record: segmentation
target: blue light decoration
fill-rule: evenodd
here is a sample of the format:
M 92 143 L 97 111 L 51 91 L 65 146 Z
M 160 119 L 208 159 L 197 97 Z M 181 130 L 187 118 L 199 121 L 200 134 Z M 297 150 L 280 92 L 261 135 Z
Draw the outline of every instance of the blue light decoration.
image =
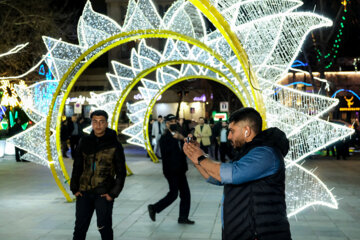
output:
M 39 75 L 45 75 L 45 68 L 43 64 L 40 66 L 39 73 Z
M 298 81 L 299 82 L 295 82 L 284 85 L 285 86 L 290 86 L 300 84 L 311 87 L 312 85 L 312 84 L 304 82 Z M 281 89 L 282 88 L 277 88 L 273 91 L 275 91 L 274 95 L 278 95 L 277 94 Z
M 6 111 L 8 109 L 4 106 L 0 106 L 0 120 L 1 122 L 6 114 Z
M 48 109 L 51 104 L 52 96 L 53 98 L 53 93 L 55 92 L 58 85 L 58 82 L 54 81 L 53 83 L 48 83 L 46 87 L 41 86 L 43 85 L 38 85 L 38 86 L 34 88 L 35 95 L 34 93 L 34 99 L 37 103 L 41 103 L 41 105 L 39 109 L 42 114 L 47 115 Z M 44 64 L 43 63 L 40 67 L 39 71 L 39 75 L 45 76 L 46 80 L 55 80 L 55 77 L 54 79 L 51 69 L 51 65 L 49 68 L 45 68 Z
M 342 89 L 338 90 L 330 97 L 335 98 L 338 93 L 344 91 L 349 92 L 353 94 L 355 96 L 360 100 L 360 98 L 354 91 L 345 89 Z
M 308 66 L 308 63 L 305 63 L 299 60 L 295 60 L 293 63 L 292 67 L 291 65 L 292 68 L 299 67 L 304 67 Z

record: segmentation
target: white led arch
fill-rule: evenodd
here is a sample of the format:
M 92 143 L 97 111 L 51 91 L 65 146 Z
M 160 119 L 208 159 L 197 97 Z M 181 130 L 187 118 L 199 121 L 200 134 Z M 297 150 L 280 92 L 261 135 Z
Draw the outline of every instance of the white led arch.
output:
M 217 79 L 242 96 L 245 105 L 264 109 L 267 127 L 276 126 L 285 132 L 290 140 L 290 151 L 286 158 L 286 196 L 289 217 L 310 206 L 320 204 L 337 209 L 337 201 L 324 183 L 311 172 L 298 165 L 299 161 L 332 143 L 353 134 L 353 130 L 324 121 L 319 118 L 338 103 L 336 100 L 315 94 L 305 93 L 277 84 L 288 71 L 299 52 L 307 34 L 314 29 L 332 25 L 331 21 L 314 13 L 292 12 L 303 3 L 295 0 L 249 0 L 245 1 L 225 0 L 178 0 L 169 9 L 162 19 L 151 0 L 130 0 L 124 24 L 120 25 L 108 17 L 94 12 L 88 1 L 78 24 L 78 46 L 44 36 L 44 41 L 49 51 L 46 56 L 46 61 L 55 67 L 55 80 L 38 83 L 44 89 L 50 84 L 58 84 L 53 100 L 48 109 L 40 108 L 33 95 L 35 85 L 27 87 L 17 87 L 18 95 L 29 104 L 23 107 L 36 125 L 28 130 L 8 140 L 14 144 L 28 151 L 26 159 L 42 164 L 48 165 L 53 173 L 57 171 L 57 183 L 68 180 L 60 152 L 56 146 L 60 143 L 55 134 L 59 118 L 59 111 L 72 85 L 87 63 L 109 49 L 120 41 L 140 39 L 139 36 L 168 38 L 165 47 L 159 51 L 147 46 L 145 40 L 141 40 L 138 49 L 132 49 L 130 67 L 113 61 L 113 73 L 106 74 L 114 91 L 101 94 L 91 94 L 96 105 L 104 109 L 116 120 L 124 93 L 131 89 L 134 79 L 141 81 L 143 86 L 139 90 L 144 100 L 128 105 L 129 117 L 134 124 L 122 132 L 130 137 L 129 143 L 146 147 L 147 114 L 149 105 L 163 88 L 177 80 L 197 75 Z M 207 34 L 202 13 L 210 19 L 218 29 Z M 165 64 L 156 69 L 156 65 L 175 60 L 181 66 L 180 70 Z M 143 73 L 151 70 L 156 71 L 156 80 L 145 79 Z M 60 188 L 69 201 L 65 183 L 61 183 Z M 253 86 L 259 87 L 262 91 L 256 91 Z M 48 142 L 39 141 L 46 137 Z M 263 100 L 261 106 L 255 105 Z M 258 96 L 260 101 L 255 101 Z

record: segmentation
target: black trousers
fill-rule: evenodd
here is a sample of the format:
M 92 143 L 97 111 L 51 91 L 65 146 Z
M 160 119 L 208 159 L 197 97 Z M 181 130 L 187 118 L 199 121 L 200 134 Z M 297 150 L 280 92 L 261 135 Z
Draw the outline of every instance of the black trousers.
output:
M 203 142 L 200 143 L 200 148 L 207 154 L 208 154 L 209 148 L 209 146 L 205 146 L 201 143 Z
M 215 138 L 214 144 L 215 148 L 214 152 L 215 160 L 219 160 L 218 159 L 219 145 L 216 139 Z
M 230 159 L 232 157 L 228 154 L 230 151 L 229 147 L 227 143 L 227 142 L 221 142 L 220 145 L 220 160 L 221 162 L 225 162 L 226 160 L 226 156 L 227 154 Z
M 153 205 L 156 212 L 157 213 L 159 213 L 173 203 L 177 198 L 179 193 L 180 193 L 180 200 L 179 219 L 187 219 L 189 215 L 190 209 L 190 199 L 191 201 L 190 191 L 186 176 L 186 173 L 180 173 L 176 174 L 166 174 L 165 176 L 167 180 L 169 185 L 169 189 L 170 189 L 166 196 Z
M 70 135 L 70 139 L 71 155 L 73 159 L 74 157 L 75 150 L 79 142 L 80 138 L 80 136 L 78 135 L 72 135 L 71 137 Z
M 83 193 L 83 196 L 77 197 L 76 204 L 76 216 L 75 227 L 73 235 L 73 240 L 86 240 L 86 234 L 88 230 L 94 210 L 96 211 L 98 229 L 101 235 L 101 240 L 113 240 L 112 217 L 113 201 L 107 201 L 105 197 L 101 197 L 99 194 L 87 193 Z

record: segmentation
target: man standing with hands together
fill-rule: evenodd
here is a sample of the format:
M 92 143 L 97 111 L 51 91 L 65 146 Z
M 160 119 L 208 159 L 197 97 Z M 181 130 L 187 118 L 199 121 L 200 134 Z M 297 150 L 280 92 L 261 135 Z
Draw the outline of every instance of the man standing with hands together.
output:
M 285 198 L 285 167 L 284 160 L 289 148 L 289 142 L 284 133 L 277 128 L 272 128 L 262 131 L 262 119 L 259 113 L 253 108 L 243 108 L 233 113 L 229 120 L 229 133 L 228 138 L 232 143 L 233 147 L 238 151 L 232 162 L 226 163 L 221 163 L 211 160 L 200 148 L 197 143 L 192 142 L 184 144 L 184 152 L 195 165 L 198 170 L 209 183 L 220 185 L 224 185 L 224 190 L 222 206 L 222 240 L 253 240 L 257 239 L 266 240 L 291 240 L 290 226 L 287 218 Z

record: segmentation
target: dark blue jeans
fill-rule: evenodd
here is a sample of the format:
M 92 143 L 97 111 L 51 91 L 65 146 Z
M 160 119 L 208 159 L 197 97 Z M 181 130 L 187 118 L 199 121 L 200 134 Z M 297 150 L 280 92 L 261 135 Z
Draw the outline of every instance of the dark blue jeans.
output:
M 94 210 L 96 211 L 98 229 L 101 235 L 101 240 L 113 240 L 112 217 L 113 201 L 107 201 L 105 197 L 101 197 L 99 194 L 87 193 L 83 193 L 82 192 L 83 196 L 77 197 L 76 206 L 76 216 L 75 227 L 73 235 L 73 240 L 85 240 L 86 236 L 91 220 Z

